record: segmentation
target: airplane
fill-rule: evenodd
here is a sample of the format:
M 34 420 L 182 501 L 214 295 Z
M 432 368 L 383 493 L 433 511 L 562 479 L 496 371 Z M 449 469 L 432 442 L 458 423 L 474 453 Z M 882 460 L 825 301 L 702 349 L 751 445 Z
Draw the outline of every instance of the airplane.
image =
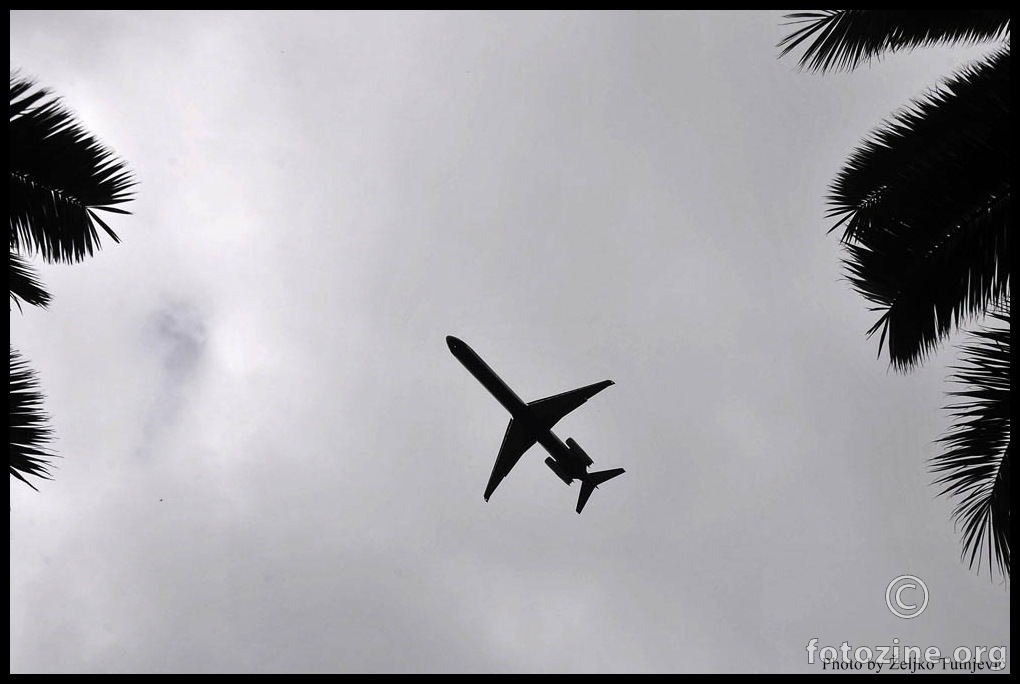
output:
M 607 380 L 528 403 L 523 402 L 467 344 L 454 336 L 447 336 L 446 341 L 451 352 L 467 369 L 512 415 L 484 494 L 486 503 L 495 489 L 520 459 L 537 441 L 551 454 L 544 462 L 568 486 L 577 479 L 582 483 L 575 511 L 580 515 L 595 487 L 625 472 L 622 468 L 593 472 L 587 470 L 594 462 L 572 437 L 564 443 L 550 430 L 558 421 L 599 392 L 615 383 Z

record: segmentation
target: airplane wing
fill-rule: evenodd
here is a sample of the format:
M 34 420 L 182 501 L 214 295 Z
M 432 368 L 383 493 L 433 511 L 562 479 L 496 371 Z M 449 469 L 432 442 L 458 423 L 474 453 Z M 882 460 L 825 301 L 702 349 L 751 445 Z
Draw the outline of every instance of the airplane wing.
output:
M 484 500 L 488 500 L 495 489 L 517 463 L 523 454 L 535 444 L 537 438 L 523 426 L 516 424 L 512 418 L 509 423 L 498 455 L 484 494 Z
M 614 384 L 612 380 L 605 380 L 594 384 L 531 402 L 528 405 L 542 426 L 547 429 L 551 428 L 562 418 L 580 406 L 597 393 Z

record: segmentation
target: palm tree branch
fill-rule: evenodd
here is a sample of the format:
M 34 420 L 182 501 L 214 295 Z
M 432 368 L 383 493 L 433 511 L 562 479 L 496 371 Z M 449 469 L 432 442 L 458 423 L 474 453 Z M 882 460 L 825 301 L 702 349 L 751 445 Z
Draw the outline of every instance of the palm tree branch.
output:
M 1009 91 L 1010 63 L 1008 50 L 1000 50 L 985 60 L 962 71 L 872 133 L 851 156 L 831 186 L 829 215 L 840 219 L 832 229 L 843 226 L 847 255 L 844 262 L 851 284 L 883 314 L 868 334 L 881 330 L 880 349 L 888 337 L 890 359 L 897 368 L 908 368 L 924 359 L 962 318 L 979 314 L 1008 293 L 1010 271 L 1009 250 L 1010 214 L 1010 145 Z
M 50 460 L 56 456 L 46 447 L 53 439 L 46 414 L 42 410 L 43 399 L 36 374 L 11 345 L 10 350 L 10 389 L 9 393 L 10 433 L 10 474 L 35 489 L 25 476 L 34 476 L 49 480 Z
M 116 241 L 117 235 L 95 214 L 96 210 L 127 213 L 115 206 L 132 200 L 131 188 L 136 184 L 125 164 L 75 121 L 74 115 L 44 89 L 32 92 L 33 84 L 11 76 L 10 156 L 11 164 L 10 204 L 11 220 L 11 249 L 27 255 L 38 251 L 46 261 L 75 262 L 93 254 L 99 245 L 96 223 Z
M 9 270 L 10 298 L 20 307 L 20 302 L 23 301 L 31 305 L 46 308 L 51 300 L 49 293 L 44 288 L 38 275 L 31 265 L 18 254 L 11 252 L 9 259 Z
M 886 53 L 945 43 L 959 45 L 1005 39 L 1009 34 L 1010 10 L 963 10 L 922 12 L 907 10 L 823 10 L 786 15 L 789 24 L 800 26 L 780 42 L 780 58 L 806 43 L 805 51 L 798 63 L 798 68 L 822 72 L 833 70 L 851 70 Z
M 931 472 L 942 474 L 935 483 L 944 487 L 940 493 L 961 498 L 953 514 L 963 531 L 964 555 L 971 567 L 980 563 L 983 551 L 987 551 L 990 573 L 993 566 L 1008 578 L 1010 571 L 1010 446 L 1011 438 L 1010 415 L 1010 344 L 1008 304 L 992 315 L 1001 325 L 972 333 L 973 343 L 963 348 L 964 366 L 956 367 L 953 380 L 968 389 L 950 394 L 965 400 L 948 406 L 954 421 L 947 434 L 938 441 L 946 445 L 945 451 L 931 459 Z

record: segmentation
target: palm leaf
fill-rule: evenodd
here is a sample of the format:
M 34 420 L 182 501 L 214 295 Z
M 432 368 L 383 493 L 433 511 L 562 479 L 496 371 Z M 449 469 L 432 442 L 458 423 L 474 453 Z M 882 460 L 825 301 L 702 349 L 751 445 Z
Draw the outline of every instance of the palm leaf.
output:
M 135 183 L 125 164 L 75 121 L 74 116 L 46 91 L 37 89 L 29 82 L 11 75 L 10 148 L 11 172 L 10 179 L 11 250 L 26 254 L 38 251 L 47 262 L 75 262 L 92 255 L 99 246 L 97 223 L 114 241 L 119 241 L 116 235 L 97 215 L 96 211 L 126 213 L 115 206 L 132 200 L 130 189 Z
M 35 270 L 18 254 L 10 252 L 9 270 L 10 298 L 21 308 L 20 302 L 23 301 L 31 305 L 44 308 L 49 304 L 51 297 L 42 284 Z
M 35 489 L 25 476 L 34 476 L 49 480 L 50 461 L 55 455 L 46 447 L 52 440 L 52 433 L 42 406 L 43 397 L 40 391 L 37 377 L 12 346 L 10 350 L 10 387 L 9 398 L 10 420 L 10 474 Z
M 939 440 L 947 445 L 946 451 L 932 459 L 932 472 L 945 474 L 935 482 L 945 488 L 939 493 L 962 497 L 954 512 L 954 517 L 964 530 L 964 558 L 969 557 L 969 566 L 980 565 L 983 551 L 987 551 L 990 574 L 994 565 L 1005 578 L 1010 574 L 1010 365 L 1010 326 L 1008 305 L 993 314 L 994 319 L 1006 325 L 973 332 L 974 343 L 963 348 L 965 366 L 956 368 L 955 381 L 968 388 L 950 395 L 966 399 L 949 407 L 955 420 L 948 434 Z
M 867 334 L 881 331 L 879 350 L 888 338 L 890 361 L 902 370 L 921 362 L 965 318 L 983 313 L 1008 294 L 1010 270 L 1010 58 L 1006 48 L 961 71 L 875 131 L 853 153 L 831 186 L 829 215 L 839 219 L 834 228 L 843 226 L 847 253 L 844 263 L 851 284 L 883 314 Z
M 791 14 L 786 17 L 791 25 L 803 25 L 779 42 L 782 57 L 813 38 L 799 61 L 799 68 L 823 72 L 831 70 L 851 70 L 886 53 L 943 43 L 968 44 L 984 41 L 1005 39 L 1009 34 L 1010 10 L 961 10 L 924 12 L 912 10 L 824 10 Z

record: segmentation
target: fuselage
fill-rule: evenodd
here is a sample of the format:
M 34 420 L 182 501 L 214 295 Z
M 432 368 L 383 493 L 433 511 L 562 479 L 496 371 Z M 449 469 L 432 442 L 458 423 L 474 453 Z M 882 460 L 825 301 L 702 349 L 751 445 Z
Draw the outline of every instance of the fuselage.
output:
M 527 427 L 536 439 L 557 462 L 565 473 L 573 479 L 585 479 L 587 475 L 587 462 L 574 452 L 549 428 L 539 424 L 526 403 L 518 397 L 500 377 L 478 355 L 469 345 L 453 336 L 446 337 L 450 351 L 465 367 L 510 413 L 514 420 Z
M 450 351 L 483 386 L 516 418 L 527 410 L 527 406 L 472 349 L 464 342 L 453 336 L 447 336 L 446 340 Z

